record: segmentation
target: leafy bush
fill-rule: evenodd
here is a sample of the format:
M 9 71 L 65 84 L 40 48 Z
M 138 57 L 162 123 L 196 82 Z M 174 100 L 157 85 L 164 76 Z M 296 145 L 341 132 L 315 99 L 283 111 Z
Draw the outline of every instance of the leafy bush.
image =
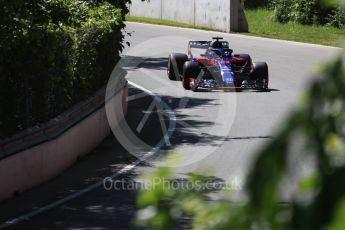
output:
M 337 8 L 333 10 L 332 14 L 330 14 L 327 20 L 329 25 L 340 28 L 345 28 L 345 9 L 341 8 L 342 7 L 337 7 Z
M 299 0 L 297 1 L 295 0 L 292 5 L 291 10 L 290 17 L 295 21 L 302 24 L 318 24 L 320 19 L 320 12 L 322 8 L 321 7 L 319 3 L 319 0 Z
M 274 12 L 274 19 L 279 22 L 284 23 L 289 21 L 291 17 L 290 15 L 291 11 L 291 1 L 289 0 L 274 0 L 272 4 L 274 7 L 273 6 Z
M 0 106 L 0 139 L 16 132 L 43 122 L 64 111 L 79 101 L 90 95 L 101 86 L 106 83 L 111 71 L 119 57 L 119 53 L 122 49 L 123 36 L 121 30 L 124 26 L 123 19 L 128 10 L 124 4 L 130 0 L 39 0 L 35 1 L 21 0 L 12 1 L 0 0 Z
M 272 0 L 271 4 L 274 10 L 274 19 L 279 22 L 285 22 L 292 21 L 303 24 L 312 24 L 323 25 L 327 24 L 341 28 L 342 28 L 344 23 L 345 13 L 343 9 L 325 4 L 323 0 Z

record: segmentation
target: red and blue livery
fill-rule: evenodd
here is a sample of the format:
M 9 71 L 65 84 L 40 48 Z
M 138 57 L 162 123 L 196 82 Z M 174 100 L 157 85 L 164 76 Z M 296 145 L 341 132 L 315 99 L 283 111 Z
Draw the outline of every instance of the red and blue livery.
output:
M 269 78 L 267 62 L 253 62 L 249 54 L 234 54 L 233 50 L 229 48 L 229 43 L 226 41 L 222 41 L 223 38 L 219 37 L 214 37 L 212 41 L 190 41 L 188 45 L 188 54 L 173 53 L 169 55 L 167 72 L 170 80 L 182 81 L 183 87 L 187 90 L 191 90 L 196 91 L 200 88 L 219 89 L 233 89 L 237 91 L 240 91 L 244 89 L 252 89 L 266 91 L 268 90 Z M 203 49 L 207 51 L 195 57 L 192 53 L 192 48 Z

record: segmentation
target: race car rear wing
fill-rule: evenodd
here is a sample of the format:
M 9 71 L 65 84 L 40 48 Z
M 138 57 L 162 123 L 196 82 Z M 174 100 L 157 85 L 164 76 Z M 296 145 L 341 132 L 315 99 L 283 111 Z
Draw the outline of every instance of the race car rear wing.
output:
M 191 56 L 191 50 L 192 48 L 207 49 L 209 48 L 212 41 L 189 41 L 188 48 L 188 55 Z M 222 44 L 224 48 L 229 48 L 229 43 L 226 41 L 220 41 Z
M 209 48 L 212 41 L 189 41 L 189 47 L 188 49 L 194 48 L 198 48 L 205 49 Z M 224 48 L 229 48 L 229 43 L 226 41 L 220 41 L 222 44 Z

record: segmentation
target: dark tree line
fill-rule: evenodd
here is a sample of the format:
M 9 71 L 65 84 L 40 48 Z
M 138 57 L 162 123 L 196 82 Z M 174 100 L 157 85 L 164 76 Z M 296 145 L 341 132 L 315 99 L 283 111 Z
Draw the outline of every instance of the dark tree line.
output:
M 4 138 L 16 132 L 46 121 L 69 108 L 76 103 L 86 98 L 106 83 L 112 69 L 119 58 L 119 53 L 122 49 L 123 35 L 121 31 L 124 26 L 123 20 L 128 11 L 126 4 L 130 0 L 18 0 L 14 1 L 0 0 L 0 138 Z

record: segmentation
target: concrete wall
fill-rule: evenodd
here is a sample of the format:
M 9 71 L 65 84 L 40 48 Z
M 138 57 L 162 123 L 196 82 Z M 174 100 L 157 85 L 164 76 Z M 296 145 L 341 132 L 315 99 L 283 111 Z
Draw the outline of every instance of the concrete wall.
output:
M 130 7 L 130 15 L 137 16 L 153 18 L 161 18 L 162 16 L 162 0 L 150 0 L 150 2 L 149 3 L 145 2 L 143 2 L 140 0 L 132 0 L 132 3 Z
M 130 15 L 134 16 L 164 19 L 181 22 L 183 22 L 198 26 L 204 26 L 228 32 L 233 31 L 248 31 L 248 26 L 245 22 L 246 22 L 243 9 L 243 0 L 150 0 L 150 2 L 143 2 L 140 0 L 132 0 L 132 3 L 130 7 Z
M 105 106 L 96 111 L 55 139 L 36 146 L 3 159 L 0 162 L 0 201 L 10 198 L 16 193 L 24 191 L 42 183 L 56 176 L 76 162 L 77 159 L 89 153 L 103 141 L 110 133 L 110 129 L 106 115 Z M 127 87 L 118 92 L 114 97 L 122 97 L 123 109 L 125 113 L 127 109 Z
M 198 0 L 196 5 L 195 6 L 195 25 L 207 26 L 213 28 L 219 29 L 223 31 L 229 32 L 231 28 L 230 27 L 230 13 L 231 15 L 230 6 L 230 1 L 228 0 Z
M 176 21 L 185 22 L 190 24 L 194 24 L 194 15 L 193 17 L 194 11 L 194 0 L 190 1 L 186 0 L 172 0 L 170 1 L 161 1 L 162 3 L 162 18 L 169 20 Z M 174 9 L 179 9 L 178 11 Z

